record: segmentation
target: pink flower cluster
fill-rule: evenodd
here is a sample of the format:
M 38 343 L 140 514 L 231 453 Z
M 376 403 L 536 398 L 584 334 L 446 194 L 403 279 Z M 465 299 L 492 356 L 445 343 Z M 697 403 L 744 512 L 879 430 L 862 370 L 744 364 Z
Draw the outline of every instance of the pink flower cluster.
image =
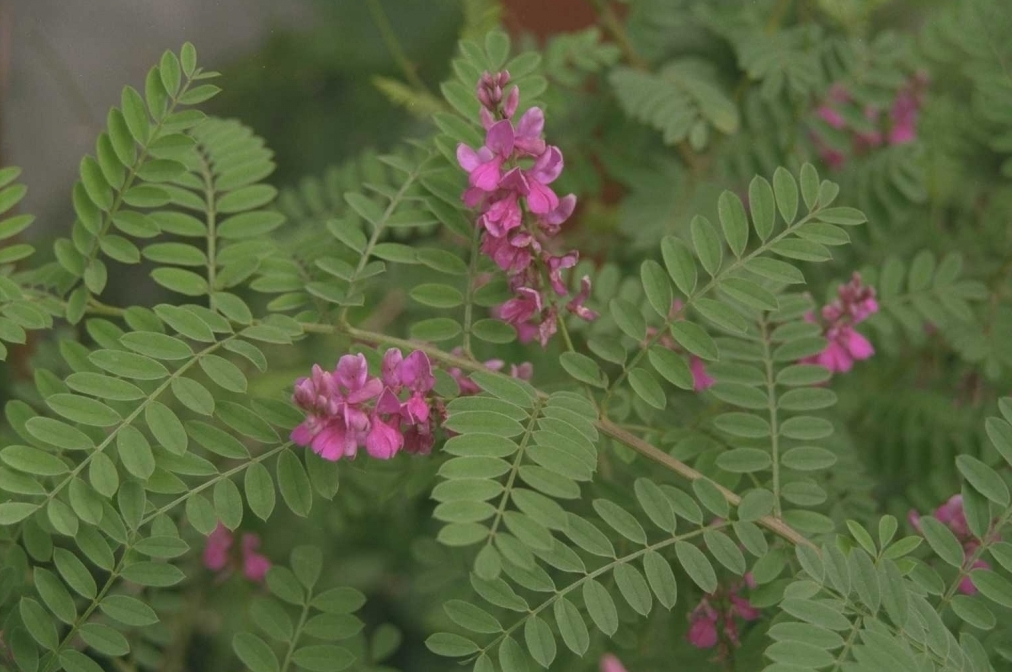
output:
M 233 554 L 235 535 L 220 522 L 213 532 L 208 536 L 203 553 L 203 564 L 209 569 L 218 573 L 221 579 L 227 578 L 237 566 L 241 566 L 243 575 L 249 580 L 258 583 L 263 581 L 272 564 L 268 558 L 258 552 L 261 543 L 258 535 L 251 533 L 243 533 L 241 541 L 240 553 L 238 557 Z
M 694 355 L 690 355 L 689 362 L 689 367 L 692 374 L 694 390 L 698 392 L 709 388 L 715 383 L 715 379 L 708 374 L 702 359 Z M 659 337 L 657 342 L 662 346 L 676 352 L 683 351 L 670 334 L 666 332 Z M 671 320 L 677 318 L 683 307 L 681 300 L 675 299 L 672 303 L 668 319 Z M 658 334 L 658 329 L 654 327 L 647 327 L 647 340 Z
M 755 588 L 754 580 L 751 573 L 745 575 L 743 582 L 735 582 L 726 587 L 721 587 L 715 592 L 705 596 L 689 615 L 690 626 L 686 636 L 688 641 L 694 646 L 701 649 L 709 649 L 719 645 L 721 657 L 728 654 L 731 648 L 739 646 L 738 620 L 753 621 L 759 618 L 761 614 L 760 610 L 752 606 L 748 600 L 739 594 L 744 586 Z M 722 633 L 717 629 L 721 625 Z
M 927 83 L 926 73 L 918 73 L 897 92 L 888 115 L 884 118 L 881 110 L 874 106 L 866 106 L 863 111 L 865 118 L 876 127 L 871 131 L 860 131 L 853 129 L 853 146 L 855 153 L 862 153 L 886 144 L 899 145 L 913 142 L 916 138 L 916 128 L 919 111 L 923 101 L 923 91 Z M 818 116 L 835 129 L 846 130 L 849 126 L 839 109 L 853 102 L 851 94 L 842 84 L 837 83 L 831 87 L 825 101 L 815 112 Z M 821 158 L 832 168 L 841 168 L 848 157 L 842 152 L 829 146 L 816 134 L 815 140 Z
M 482 389 L 474 382 L 458 367 L 449 368 L 447 373 L 457 382 L 460 392 L 460 396 L 471 396 L 479 393 Z M 510 365 L 510 376 L 528 382 L 533 376 L 533 365 L 529 362 L 525 362 L 519 365 L 514 364 Z M 485 367 L 491 371 L 499 372 L 505 368 L 506 364 L 503 360 L 491 359 L 484 362 Z M 463 351 L 460 347 L 452 349 L 452 355 L 463 356 Z
M 557 329 L 558 307 L 548 287 L 559 297 L 567 297 L 569 292 L 561 272 L 576 265 L 579 258 L 577 250 L 556 256 L 546 249 L 548 240 L 558 235 L 562 225 L 574 211 L 576 199 L 572 194 L 559 198 L 549 185 L 561 174 L 564 163 L 560 148 L 546 144 L 542 136 L 545 122 L 543 111 L 536 106 L 527 110 L 514 126 L 513 119 L 519 105 L 519 89 L 515 86 L 504 92 L 510 78 L 508 71 L 484 73 L 477 86 L 477 96 L 482 105 L 481 122 L 486 131 L 485 144 L 476 150 L 462 143 L 457 146 L 457 162 L 469 175 L 469 188 L 462 194 L 465 204 L 480 211 L 477 224 L 482 230 L 481 248 L 509 277 L 513 298 L 494 309 L 492 314 L 514 326 L 523 343 L 537 338 L 544 347 Z M 591 287 L 590 279 L 586 275 L 581 281 L 581 290 L 565 305 L 568 310 L 586 320 L 594 320 L 598 315 L 585 306 Z
M 963 506 L 962 495 L 956 494 L 936 509 L 933 515 L 937 520 L 948 527 L 962 544 L 964 550 L 965 562 L 969 562 L 971 555 L 979 548 L 980 542 L 974 537 L 969 528 Z M 964 576 L 958 587 L 959 592 L 968 595 L 973 595 L 978 592 L 969 576 Z M 908 520 L 917 532 L 921 533 L 921 516 L 917 511 L 911 510 L 908 515 Z M 967 571 L 980 568 L 990 569 L 990 565 L 985 561 L 979 558 L 968 567 L 964 567 Z
M 867 359 L 875 353 L 870 341 L 854 329 L 855 325 L 863 321 L 879 310 L 874 288 L 863 285 L 859 274 L 855 272 L 850 282 L 840 286 L 837 299 L 822 308 L 821 313 L 824 334 L 829 342 L 826 348 L 818 354 L 804 359 L 803 363 L 816 364 L 822 366 L 832 372 L 847 372 L 852 368 L 854 361 Z M 810 312 L 806 317 L 807 321 L 816 322 L 815 317 Z
M 428 357 L 423 351 L 416 351 L 404 357 L 399 349 L 388 349 L 383 357 L 381 377 L 369 376 L 367 361 L 362 354 L 342 356 L 333 372 L 326 371 L 314 364 L 311 377 L 296 380 L 293 402 L 306 413 L 306 419 L 291 432 L 291 440 L 299 445 L 308 447 L 325 459 L 335 461 L 343 457 L 354 458 L 363 444 L 369 456 L 379 459 L 390 459 L 403 449 L 410 453 L 429 454 L 434 441 L 432 430 L 432 401 L 427 398 L 435 383 Z
M 600 661 L 600 672 L 627 672 L 627 670 L 619 659 L 615 656 L 611 654 L 605 654 Z

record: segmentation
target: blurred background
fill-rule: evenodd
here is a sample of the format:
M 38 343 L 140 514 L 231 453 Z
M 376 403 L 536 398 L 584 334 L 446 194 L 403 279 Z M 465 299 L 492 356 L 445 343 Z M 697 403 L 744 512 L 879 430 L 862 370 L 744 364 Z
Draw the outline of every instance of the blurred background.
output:
M 20 165 L 30 191 L 21 209 L 39 216 L 31 236 L 50 235 L 67 227 L 71 211 L 69 194 L 82 156 L 94 151 L 93 142 L 105 124 L 106 110 L 117 104 L 124 84 L 142 88 L 145 73 L 166 48 L 177 50 L 185 40 L 196 44 L 203 66 L 224 73 L 219 83 L 226 91 L 205 110 L 224 117 L 241 116 L 276 153 L 278 168 L 271 181 L 282 187 L 308 174 L 317 174 L 370 146 L 382 151 L 423 123 L 392 103 L 373 85 L 376 76 L 404 77 L 404 58 L 432 90 L 444 77 L 466 12 L 483 12 L 485 3 L 468 0 L 92 0 L 84 3 L 61 0 L 0 0 L 0 165 Z M 539 35 L 585 27 L 595 20 L 590 0 L 555 0 L 552 4 L 527 0 L 504 2 L 503 22 L 515 34 L 532 30 Z M 391 36 L 404 53 L 391 52 Z

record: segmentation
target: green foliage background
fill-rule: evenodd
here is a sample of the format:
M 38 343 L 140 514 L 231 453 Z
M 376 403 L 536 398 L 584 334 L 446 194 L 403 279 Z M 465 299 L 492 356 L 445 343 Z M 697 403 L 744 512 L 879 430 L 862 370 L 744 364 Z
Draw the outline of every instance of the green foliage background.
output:
M 594 669 L 602 652 L 615 651 L 634 670 L 1009 670 L 1012 548 L 1002 537 L 1012 512 L 1008 486 L 1012 447 L 1010 271 L 1012 264 L 1012 16 L 1002 1 L 785 0 L 714 3 L 668 0 L 597 3 L 599 26 L 537 41 L 496 31 L 501 7 L 488 1 L 322 3 L 320 24 L 308 34 L 275 36 L 256 56 L 213 73 L 200 69 L 192 44 L 166 53 L 144 82 L 126 88 L 71 191 L 74 225 L 37 251 L 17 238 L 33 221 L 13 209 L 25 193 L 15 168 L 0 169 L 0 337 L 9 362 L 0 475 L 0 669 L 39 670 L 451 670 L 460 658 L 475 672 Z M 486 310 L 509 296 L 501 278 L 478 288 L 476 276 L 491 271 L 459 196 L 466 180 L 454 161 L 456 143 L 481 144 L 473 86 L 481 72 L 506 65 L 524 102 L 546 108 L 548 136 L 567 156 L 559 190 L 577 192 L 582 207 L 562 235 L 584 258 L 575 276 L 593 275 L 596 323 L 571 322 L 547 350 L 520 345 Z M 362 349 L 374 365 L 386 347 L 423 348 L 441 368 L 436 389 L 448 400 L 446 427 L 457 434 L 427 458 L 328 463 L 284 440 L 300 417 L 287 401 L 292 381 L 311 366 Z M 795 363 L 825 347 L 820 329 L 803 318 L 854 271 L 877 288 L 882 311 L 866 324 L 877 355 L 843 376 Z M 834 82 L 849 87 L 856 124 L 865 105 L 888 106 L 898 87 L 921 70 L 930 75 L 915 142 L 860 153 L 813 114 Z M 759 584 L 749 599 L 764 610 L 729 661 L 686 644 L 687 615 L 702 596 L 749 571 Z M 263 590 L 234 577 L 221 583 L 201 566 L 199 549 L 220 519 L 228 528 L 259 532 L 275 565 Z M 908 509 L 930 510 L 960 491 L 977 545 L 969 557 L 947 527 L 924 522 L 922 539 L 905 523 Z M 706 362 L 718 384 L 695 394 L 686 359 L 656 344 L 661 333 Z M 535 364 L 531 385 L 483 369 L 492 358 Z M 851 155 L 839 171 L 821 164 L 812 133 Z M 459 398 L 447 368 L 462 368 L 482 390 Z M 668 315 L 675 298 L 686 306 L 684 321 Z M 957 593 L 969 574 L 980 594 Z

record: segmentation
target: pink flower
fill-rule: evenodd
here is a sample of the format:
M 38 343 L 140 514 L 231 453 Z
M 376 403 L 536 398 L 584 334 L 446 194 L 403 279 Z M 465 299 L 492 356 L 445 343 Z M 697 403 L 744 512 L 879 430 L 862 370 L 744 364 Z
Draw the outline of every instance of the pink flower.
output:
M 242 573 L 248 580 L 259 583 L 263 581 L 272 564 L 267 557 L 258 552 L 261 543 L 258 535 L 251 533 L 243 534 L 241 542 L 241 558 L 233 559 L 232 552 L 234 544 L 234 534 L 220 522 L 207 538 L 203 554 L 203 560 L 205 567 L 218 573 L 221 579 L 226 578 L 241 560 Z
M 690 357 L 690 368 L 693 378 L 693 382 L 694 390 L 698 392 L 709 388 L 715 383 L 715 379 L 710 376 L 707 372 L 703 360 L 694 355 Z
M 708 605 L 700 605 L 690 616 L 690 626 L 686 636 L 688 641 L 697 648 L 706 649 L 714 647 L 718 641 L 717 625 L 718 621 L 718 614 Z
M 412 438 L 411 447 L 420 452 L 431 446 L 430 403 L 426 398 L 436 382 L 427 355 L 421 351 L 414 351 L 405 358 L 398 349 L 390 349 L 383 356 L 381 378 L 369 375 L 367 362 L 362 354 L 341 356 L 333 375 L 314 365 L 313 377 L 296 381 L 293 400 L 306 414 L 306 420 L 292 431 L 291 438 L 296 444 L 309 447 L 323 458 L 331 461 L 356 457 L 359 447 L 364 446 L 371 457 L 389 460 L 407 445 L 408 432 Z M 401 393 L 406 393 L 407 398 L 402 401 Z
M 591 310 L 584 305 L 590 294 L 592 288 L 589 276 L 584 275 L 581 280 L 581 290 L 567 305 L 567 310 L 581 318 L 588 321 L 592 321 L 597 319 L 600 315 L 595 311 Z
M 870 358 L 874 353 L 874 349 L 868 339 L 854 329 L 854 325 L 863 321 L 879 310 L 874 288 L 864 285 L 859 274 L 854 273 L 849 283 L 839 286 L 837 299 L 823 307 L 820 313 L 823 324 L 823 332 L 828 342 L 826 348 L 816 355 L 804 358 L 802 362 L 821 366 L 832 372 L 849 372 L 854 362 Z M 807 321 L 816 322 L 815 316 L 810 313 L 804 317 Z
M 258 552 L 261 543 L 258 535 L 250 533 L 245 533 L 242 538 L 243 566 L 243 572 L 247 579 L 256 582 L 262 582 L 272 565 L 269 559 Z
M 203 554 L 203 560 L 205 567 L 214 571 L 220 571 L 226 568 L 230 560 L 230 552 L 233 542 L 233 534 L 220 522 L 207 538 Z
M 497 308 L 494 313 L 497 318 L 515 325 L 526 322 L 535 316 L 541 313 L 543 306 L 540 292 L 528 287 L 520 287 L 517 291 L 517 296 L 507 301 Z
M 955 494 L 936 509 L 933 515 L 937 520 L 947 526 L 957 538 L 963 546 L 965 560 L 963 569 L 968 573 L 973 569 L 990 569 L 990 565 L 985 561 L 978 558 L 967 568 L 966 564 L 979 548 L 980 543 L 970 530 L 966 517 L 961 494 Z M 973 595 L 979 592 L 969 576 L 964 576 L 958 586 L 959 592 L 969 595 Z M 912 509 L 908 514 L 908 521 L 917 532 L 921 534 L 921 515 Z
M 611 654 L 605 654 L 600 661 L 600 672 L 627 672 L 626 669 L 618 658 Z
M 504 96 L 504 86 L 510 80 L 507 72 L 486 73 L 480 77 L 476 94 L 482 105 L 481 121 L 487 132 L 485 144 L 477 150 L 461 143 L 457 149 L 458 164 L 469 174 L 469 187 L 461 197 L 466 206 L 479 209 L 477 223 L 481 231 L 481 250 L 509 275 L 511 288 L 517 294 L 492 312 L 512 324 L 522 342 L 538 339 L 544 347 L 557 329 L 559 303 L 547 291 L 549 287 L 561 298 L 570 294 L 561 271 L 575 267 L 579 254 L 575 251 L 560 255 L 541 255 L 544 239 L 558 235 L 562 224 L 575 211 L 576 199 L 572 193 L 560 199 L 550 186 L 560 175 L 565 165 L 560 148 L 546 144 L 543 135 L 545 123 L 544 111 L 537 107 L 529 108 L 513 126 L 512 119 L 519 106 L 519 94 L 515 86 Z M 582 307 L 587 295 L 579 295 L 568 303 L 570 311 L 584 319 L 596 319 L 598 314 Z
M 556 293 L 560 296 L 566 296 L 569 292 L 562 279 L 561 274 L 562 270 L 574 267 L 578 263 L 579 254 L 574 251 L 562 256 L 555 256 L 547 255 L 546 259 L 549 272 L 549 280 Z

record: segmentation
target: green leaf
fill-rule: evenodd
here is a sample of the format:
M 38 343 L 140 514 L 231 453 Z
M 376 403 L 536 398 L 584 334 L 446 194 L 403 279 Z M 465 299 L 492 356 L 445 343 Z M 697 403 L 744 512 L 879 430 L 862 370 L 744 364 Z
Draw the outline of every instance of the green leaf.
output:
M 966 595 L 955 595 L 950 602 L 950 606 L 953 612 L 961 619 L 972 626 L 984 630 L 989 630 L 995 627 L 996 619 L 992 611 L 979 599 Z
M 213 354 L 209 354 L 200 358 L 199 363 L 201 368 L 208 376 L 214 382 L 225 389 L 233 392 L 244 393 L 247 388 L 247 378 L 237 366 L 228 360 Z
M 812 446 L 799 446 L 788 450 L 781 457 L 781 463 L 788 468 L 798 471 L 813 471 L 825 469 L 833 466 L 837 461 L 837 455 L 823 448 Z
M 808 210 L 811 211 L 816 205 L 818 201 L 820 182 L 817 171 L 813 165 L 807 162 L 801 166 L 800 174 L 801 190 L 803 199 Z
M 534 660 L 544 668 L 549 669 L 556 656 L 557 650 L 555 639 L 550 628 L 546 622 L 536 614 L 527 619 L 524 628 L 524 636 L 527 648 Z
M 54 476 L 65 473 L 69 470 L 65 462 L 54 455 L 34 447 L 13 445 L 0 449 L 0 461 L 24 473 L 43 476 Z
M 280 454 L 277 464 L 277 474 L 278 485 L 283 499 L 288 506 L 296 515 L 304 517 L 308 515 L 312 505 L 312 491 L 309 479 L 300 460 L 293 452 L 285 451 Z
M 837 610 L 826 604 L 815 600 L 785 599 L 781 604 L 781 608 L 791 615 L 803 621 L 834 631 L 845 631 L 851 628 L 851 622 Z
M 758 236 L 763 241 L 767 240 L 774 228 L 776 215 L 775 208 L 774 192 L 768 181 L 760 176 L 755 176 L 749 184 L 749 203 L 754 227 Z
M 162 562 L 145 562 L 133 563 L 123 569 L 121 576 L 128 581 L 146 586 L 167 587 L 181 582 L 186 576 L 175 566 Z
M 670 331 L 676 342 L 691 353 L 703 359 L 716 362 L 719 358 L 719 352 L 716 344 L 710 336 L 700 327 L 694 323 L 682 320 L 674 322 L 670 325 Z
M 560 635 L 568 648 L 579 656 L 583 656 L 589 647 L 589 634 L 582 615 L 574 604 L 563 595 L 556 599 L 553 609 Z
M 73 625 L 77 617 L 77 613 L 73 599 L 58 577 L 50 571 L 40 567 L 35 567 L 33 574 L 34 584 L 41 598 L 52 614 L 65 623 Z
M 800 270 L 788 263 L 766 257 L 755 257 L 747 261 L 744 265 L 745 269 L 759 277 L 780 283 L 789 284 L 805 284 L 805 278 Z
M 723 452 L 717 458 L 716 463 L 720 468 L 733 473 L 751 473 L 771 468 L 771 462 L 769 454 L 763 450 L 748 448 L 740 448 Z
M 682 356 L 667 348 L 656 346 L 648 350 L 648 358 L 651 364 L 664 378 L 681 389 L 690 390 L 694 388 L 694 381 L 691 371 Z
M 478 651 L 478 646 L 472 641 L 461 636 L 450 633 L 434 633 L 427 638 L 424 645 L 432 652 L 445 657 L 461 657 L 469 655 Z
M 738 334 L 745 334 L 748 329 L 748 324 L 739 311 L 726 303 L 706 298 L 696 299 L 694 306 L 700 315 L 720 328 Z
M 661 386 L 651 374 L 646 369 L 640 368 L 635 368 L 629 372 L 628 377 L 630 385 L 636 394 L 651 406 L 660 410 L 664 409 L 667 403 L 667 399 Z
M 595 499 L 592 504 L 593 508 L 604 521 L 618 533 L 637 544 L 645 545 L 647 541 L 645 532 L 634 516 L 620 506 L 608 500 L 602 499 Z
M 776 254 L 792 259 L 811 262 L 822 262 L 831 259 L 832 255 L 824 245 L 815 242 L 793 238 L 778 240 L 770 246 L 770 250 Z
M 98 367 L 115 375 L 140 380 L 157 380 L 168 376 L 169 372 L 163 365 L 152 359 L 137 354 L 115 350 L 96 350 L 89 355 L 89 360 Z
M 732 435 L 744 438 L 764 438 L 768 436 L 771 430 L 769 422 L 765 419 L 753 414 L 747 413 L 732 412 L 722 414 L 714 418 L 714 425 L 720 430 Z
M 606 383 L 604 379 L 604 375 L 594 360 L 582 354 L 573 352 L 565 352 L 560 356 L 559 361 L 565 371 L 576 380 L 598 387 L 606 387 Z
M 527 658 L 519 644 L 511 637 L 506 637 L 502 642 L 499 648 L 499 661 L 502 668 L 503 672 L 528 672 Z
M 609 304 L 609 311 L 612 317 L 621 330 L 628 336 L 638 342 L 643 341 L 646 335 L 646 323 L 640 311 L 632 304 L 622 299 L 612 299 Z
M 82 625 L 78 631 L 83 641 L 96 651 L 107 656 L 115 657 L 128 655 L 130 648 L 127 639 L 118 631 L 106 625 L 100 623 L 90 622 Z
M 186 553 L 190 547 L 185 541 L 177 536 L 154 536 L 139 540 L 134 546 L 134 550 L 151 557 L 162 558 L 171 558 L 178 557 Z
M 437 308 L 450 308 L 458 306 L 462 304 L 464 299 L 463 294 L 458 290 L 448 285 L 429 283 L 415 286 L 409 293 L 412 299 L 425 305 Z
M 145 407 L 144 414 L 145 420 L 154 438 L 167 450 L 177 455 L 182 455 L 186 452 L 188 445 L 188 438 L 184 427 L 178 417 L 170 408 L 158 401 L 152 401 Z
M 202 296 L 208 294 L 208 287 L 206 279 L 194 272 L 182 269 L 165 267 L 154 269 L 151 273 L 152 279 L 160 285 L 172 291 L 188 296 Z
M 152 625 L 158 622 L 158 617 L 152 609 L 138 599 L 124 595 L 110 595 L 105 597 L 99 605 L 100 610 L 107 616 L 123 624 L 136 627 Z
M 796 217 L 799 203 L 798 198 L 798 189 L 796 181 L 789 171 L 782 167 L 778 167 L 774 172 L 773 187 L 777 205 L 781 215 L 787 224 L 793 223 Z
M 233 648 L 240 659 L 252 672 L 278 672 L 280 668 L 277 658 L 271 649 L 262 639 L 251 633 L 241 632 L 233 637 Z
M 258 517 L 266 521 L 273 511 L 275 504 L 275 487 L 269 471 L 261 463 L 253 463 L 247 468 L 244 478 L 244 489 L 251 511 Z
M 118 424 L 121 420 L 119 414 L 108 406 L 97 400 L 87 397 L 71 394 L 61 394 L 52 394 L 46 398 L 47 405 L 59 414 L 79 424 L 100 427 L 106 427 Z
M 143 145 L 147 143 L 149 134 L 150 124 L 142 96 L 132 87 L 128 86 L 122 91 L 121 105 L 126 126 L 136 142 Z
M 642 574 L 632 564 L 619 564 L 613 571 L 616 584 L 628 604 L 638 613 L 644 616 L 648 615 L 652 607 L 652 593 Z
M 680 239 L 673 236 L 665 236 L 661 242 L 661 249 L 666 269 L 680 291 L 687 296 L 691 295 L 697 285 L 697 272 L 695 259 L 687 245 Z
M 503 631 L 502 626 L 496 618 L 484 610 L 468 602 L 460 600 L 451 600 L 443 604 L 444 611 L 455 623 L 464 628 L 474 632 L 486 634 L 495 634 Z
M 693 244 L 702 265 L 711 276 L 715 276 L 720 267 L 722 259 L 722 252 L 720 239 L 712 224 L 704 217 L 696 215 L 692 220 L 690 226 Z
M 448 340 L 454 338 L 461 333 L 462 329 L 458 322 L 449 318 L 430 318 L 416 323 L 412 325 L 410 330 L 412 338 L 423 341 L 438 342 Z
M 744 557 L 737 545 L 725 534 L 717 530 L 707 529 L 704 533 L 704 540 L 707 548 L 714 557 L 725 567 L 739 576 L 744 574 L 746 566 Z
M 711 593 L 717 588 L 717 579 L 712 565 L 703 553 L 696 546 L 684 541 L 676 541 L 675 546 L 675 551 L 679 562 L 693 581 L 706 593 Z
M 748 242 L 748 223 L 744 207 L 739 197 L 730 191 L 724 190 L 718 200 L 718 215 L 725 237 L 732 252 L 736 257 L 740 258 Z
M 645 293 L 650 304 L 659 316 L 666 319 L 672 307 L 672 291 L 666 274 L 659 264 L 655 261 L 648 259 L 641 264 L 641 280 L 643 284 Z
M 991 501 L 1003 507 L 1008 505 L 1010 500 L 1009 491 L 1001 477 L 992 469 L 976 458 L 965 454 L 956 456 L 956 465 L 960 472 L 975 489 Z
M 584 601 L 588 612 L 592 620 L 601 632 L 610 637 L 617 631 L 619 623 L 617 609 L 611 596 L 603 585 L 595 579 L 589 579 L 584 582 L 582 590 Z
M 779 309 L 779 303 L 776 297 L 769 291 L 750 281 L 740 278 L 728 278 L 720 285 L 720 289 L 730 297 L 746 306 L 759 310 L 773 311 Z
M 53 557 L 57 570 L 70 587 L 85 598 L 93 599 L 97 592 L 97 587 L 94 579 L 84 563 L 71 552 L 61 548 L 55 548 Z
M 674 535 L 677 525 L 677 521 L 669 500 L 661 489 L 652 481 L 646 478 L 638 478 L 634 484 L 634 491 L 638 502 L 651 521 L 661 529 Z

